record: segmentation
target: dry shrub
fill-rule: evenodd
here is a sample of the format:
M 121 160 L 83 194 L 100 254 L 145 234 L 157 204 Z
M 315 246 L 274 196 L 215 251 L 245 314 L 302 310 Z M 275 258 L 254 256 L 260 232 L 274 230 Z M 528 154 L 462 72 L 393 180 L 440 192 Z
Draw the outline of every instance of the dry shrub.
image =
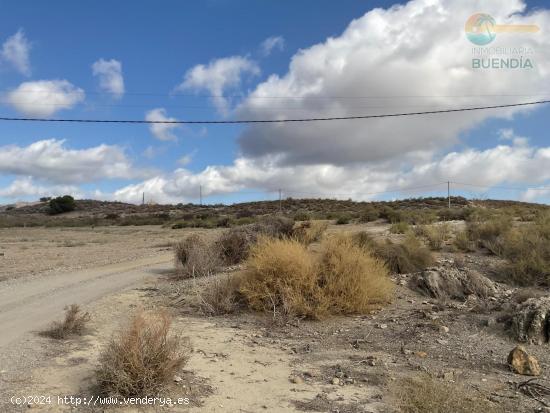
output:
M 392 393 L 396 396 L 398 407 L 402 413 L 497 413 L 495 405 L 483 398 L 474 394 L 474 390 L 468 390 L 460 385 L 447 383 L 435 380 L 427 375 L 399 380 L 393 387 Z
M 454 247 L 460 251 L 467 252 L 474 252 L 476 249 L 476 243 L 471 240 L 467 230 L 463 230 L 456 233 L 453 242 Z
M 133 397 L 145 397 L 158 395 L 167 384 L 172 381 L 174 375 L 185 363 L 187 359 L 187 348 L 182 347 L 182 341 L 179 337 L 170 335 L 171 318 L 166 312 L 148 313 L 140 312 L 133 317 L 128 326 L 113 337 L 108 345 L 103 349 L 99 359 L 100 366 L 96 371 L 97 384 L 101 393 L 110 396 Z
M 383 242 L 374 240 L 365 232 L 354 233 L 353 240 L 358 246 L 371 253 L 376 257 L 385 262 L 389 270 L 394 273 L 410 273 L 420 271 L 432 265 L 434 261 L 432 254 L 413 234 L 409 234 L 402 243 L 395 243 L 390 240 Z
M 410 230 L 410 227 L 408 223 L 404 221 L 400 221 L 395 223 L 390 226 L 389 231 L 390 233 L 395 234 L 404 234 Z
M 282 238 L 289 237 L 292 233 L 294 225 L 294 221 L 285 217 L 273 216 L 267 216 L 259 220 L 259 222 L 252 224 L 230 229 L 222 234 L 215 243 L 215 248 L 218 252 L 224 264 L 229 265 L 238 264 L 247 258 L 250 250 L 251 246 L 257 242 L 258 237 L 265 236 L 276 238 Z
M 274 316 L 287 316 L 294 315 L 317 318 L 324 312 L 320 305 L 320 289 L 317 281 L 318 277 L 315 259 L 307 250 L 304 245 L 295 240 L 285 239 L 261 238 L 257 244 L 253 246 L 248 260 L 240 289 L 249 307 L 254 310 L 266 312 L 273 312 Z
M 441 250 L 445 242 L 449 239 L 450 235 L 450 226 L 446 223 L 440 223 L 442 224 L 428 225 L 424 225 L 417 227 L 416 231 L 418 235 L 422 236 L 427 242 L 430 249 L 436 251 Z
M 356 245 L 350 237 L 332 237 L 324 241 L 322 245 L 320 268 L 320 285 L 322 289 L 324 299 L 327 303 L 330 314 L 337 314 L 366 313 L 374 307 L 388 302 L 393 292 L 393 283 L 390 281 L 388 271 L 384 263 L 366 252 Z
M 512 229 L 512 221 L 510 217 L 505 215 L 497 216 L 492 217 L 486 221 L 476 222 L 470 222 L 467 227 L 469 239 L 476 243 L 481 247 L 487 248 L 490 251 L 496 255 L 501 255 L 502 251 L 501 246 L 501 239 Z
M 218 315 L 231 314 L 243 306 L 242 294 L 240 293 L 241 279 L 239 275 L 234 274 L 232 275 L 212 279 L 198 296 L 199 300 L 199 307 L 204 314 L 213 316 Z
M 261 311 L 273 312 L 274 316 L 297 316 L 318 319 L 328 314 L 364 313 L 389 300 L 392 290 L 392 285 L 385 266 L 365 251 L 358 247 L 348 238 L 335 237 L 323 241 L 319 260 L 301 243 L 293 239 L 278 240 L 274 239 L 263 239 L 252 249 L 243 278 L 240 290 L 250 308 Z
M 86 324 L 90 321 L 90 316 L 88 312 L 82 314 L 80 308 L 77 304 L 73 304 L 65 308 L 65 317 L 63 321 L 59 322 L 53 322 L 51 326 L 46 330 L 42 331 L 41 335 L 56 339 L 65 339 L 72 335 L 82 335 L 85 329 Z
M 192 234 L 185 239 L 174 246 L 176 264 L 176 268 L 179 276 L 185 278 L 199 277 L 208 276 L 213 274 L 221 267 L 221 258 L 219 253 L 216 249 L 214 243 L 205 239 L 198 234 Z
M 265 216 L 260 219 L 257 223 L 251 224 L 252 230 L 260 235 L 264 235 L 270 237 L 279 238 L 290 237 L 292 234 L 294 226 L 294 220 L 292 219 L 281 216 Z
M 505 275 L 513 282 L 520 285 L 530 285 L 539 284 L 548 286 L 550 283 L 550 226 L 544 221 L 539 220 L 532 224 L 529 224 L 523 227 L 509 231 L 505 236 L 500 239 L 500 256 L 508 259 L 509 263 L 505 269 Z
M 227 265 L 232 265 L 237 264 L 247 258 L 251 245 L 257 241 L 257 234 L 248 227 L 243 227 L 233 228 L 221 234 L 216 243 L 216 248 L 221 255 L 223 262 Z
M 310 245 L 311 243 L 320 241 L 324 233 L 328 227 L 328 221 L 307 221 L 298 225 L 293 231 L 293 238 L 294 238 L 305 245 Z

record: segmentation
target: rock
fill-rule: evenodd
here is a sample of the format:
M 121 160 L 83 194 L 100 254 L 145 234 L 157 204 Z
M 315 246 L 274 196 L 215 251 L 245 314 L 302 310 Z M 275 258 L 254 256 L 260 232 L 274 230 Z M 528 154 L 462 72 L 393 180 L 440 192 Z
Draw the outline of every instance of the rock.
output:
M 478 297 L 485 298 L 495 296 L 497 289 L 495 285 L 491 280 L 477 272 L 472 270 L 458 269 L 451 263 L 444 263 L 441 266 L 428 269 L 415 275 L 411 284 L 421 292 L 434 298 L 445 298 L 464 299 L 470 295 L 474 295 Z
M 174 376 L 174 382 L 178 383 L 182 381 L 183 379 L 179 376 Z
M 549 342 L 550 334 L 550 297 L 542 297 L 540 298 L 530 298 L 520 305 L 516 312 L 513 316 L 511 326 L 512 334 L 518 341 L 540 345 Z
M 449 333 L 450 329 L 446 326 L 443 325 L 439 327 L 439 332 L 442 333 Z
M 386 329 L 388 327 L 387 324 L 377 324 L 376 327 L 380 329 Z
M 508 363 L 511 368 L 515 373 L 523 375 L 532 376 L 539 376 L 541 373 L 541 369 L 537 360 L 537 359 L 527 353 L 527 352 L 523 346 L 516 346 L 510 353 L 508 357 Z
M 485 327 L 491 327 L 495 325 L 496 324 L 496 320 L 493 318 L 486 318 L 488 319 L 484 319 L 481 321 L 481 325 Z
M 294 376 L 290 378 L 290 381 L 295 384 L 301 384 L 303 383 L 303 379 L 301 377 L 297 376 Z
M 339 385 L 340 383 L 340 379 L 336 377 L 335 376 L 332 380 L 332 384 L 335 385 Z

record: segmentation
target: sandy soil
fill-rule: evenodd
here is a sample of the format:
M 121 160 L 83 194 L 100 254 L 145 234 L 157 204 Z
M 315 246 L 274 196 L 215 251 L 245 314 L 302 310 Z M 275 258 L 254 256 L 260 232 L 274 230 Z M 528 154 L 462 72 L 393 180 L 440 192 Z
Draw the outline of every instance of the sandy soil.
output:
M 118 227 L 55 228 L 0 228 L 0 281 L 7 279 L 72 271 L 116 263 L 166 253 L 173 242 L 181 238 L 191 231 L 196 232 L 201 231 L 185 229 L 175 230 L 155 226 Z

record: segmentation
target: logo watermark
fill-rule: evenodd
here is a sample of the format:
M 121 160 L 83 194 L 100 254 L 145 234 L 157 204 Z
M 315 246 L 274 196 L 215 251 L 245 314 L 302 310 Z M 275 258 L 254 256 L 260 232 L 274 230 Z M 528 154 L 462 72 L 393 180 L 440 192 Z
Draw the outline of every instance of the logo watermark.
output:
M 466 38 L 477 47 L 472 48 L 472 60 L 471 65 L 472 69 L 533 69 L 534 65 L 533 55 L 535 51 L 530 47 L 495 47 L 489 46 L 496 38 L 498 34 L 531 34 L 539 32 L 540 28 L 536 25 L 532 24 L 519 25 L 507 24 L 498 24 L 491 15 L 483 13 L 478 13 L 471 16 L 466 22 L 465 27 Z

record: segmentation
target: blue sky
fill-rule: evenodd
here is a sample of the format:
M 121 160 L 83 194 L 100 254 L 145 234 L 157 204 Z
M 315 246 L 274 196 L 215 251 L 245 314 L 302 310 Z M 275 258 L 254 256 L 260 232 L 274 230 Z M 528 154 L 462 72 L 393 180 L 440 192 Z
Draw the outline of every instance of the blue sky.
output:
M 546 23 L 550 23 L 550 15 L 542 1 L 497 0 L 477 1 L 416 0 L 391 8 L 396 2 L 308 0 L 294 2 L 209 0 L 205 1 L 76 2 L 0 1 L 0 87 L 2 116 L 104 119 L 171 119 L 181 120 L 353 115 L 539 100 L 549 84 Z M 0 122 L 0 204 L 68 192 L 77 196 L 138 202 L 143 191 L 155 202 L 196 202 L 199 184 L 210 203 L 275 198 L 280 187 L 288 197 L 309 194 L 366 199 L 438 194 L 446 192 L 445 184 L 413 192 L 405 189 L 452 180 L 481 186 L 477 188 L 455 185 L 455 191 L 469 196 L 485 196 L 550 202 L 549 175 L 542 172 L 550 160 L 547 127 L 550 106 L 524 111 L 496 111 L 473 116 L 451 115 L 395 122 L 350 121 L 342 124 L 279 128 L 217 125 L 189 126 L 154 131 L 143 125 Z M 536 35 L 500 36 L 493 45 L 531 48 L 534 70 L 488 70 L 475 72 L 471 67 L 472 44 L 465 38 L 463 25 L 467 17 L 478 12 L 490 13 L 501 23 L 534 22 L 542 28 Z

